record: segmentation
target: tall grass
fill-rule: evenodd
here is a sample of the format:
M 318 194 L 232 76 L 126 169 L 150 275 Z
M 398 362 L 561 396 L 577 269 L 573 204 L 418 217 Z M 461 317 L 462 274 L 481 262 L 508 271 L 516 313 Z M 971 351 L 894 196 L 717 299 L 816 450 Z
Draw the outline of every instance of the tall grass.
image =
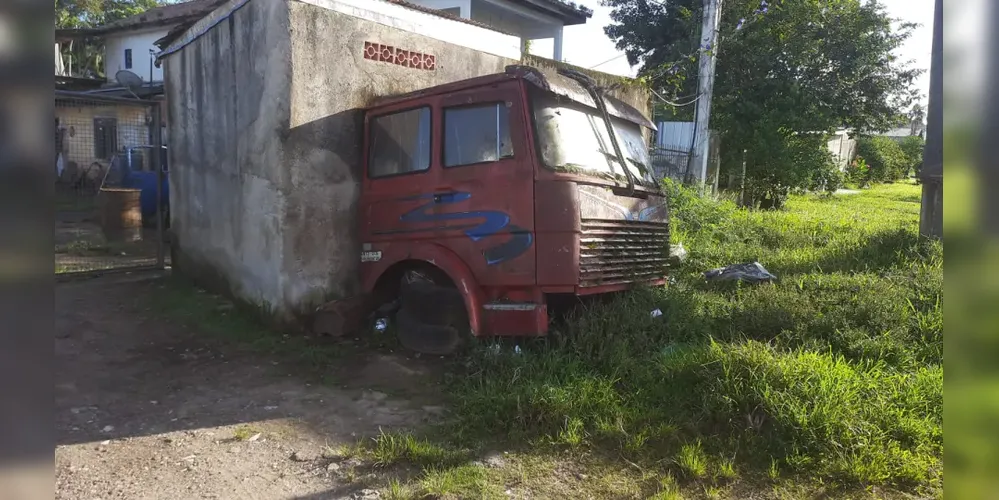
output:
M 676 186 L 669 186 L 674 238 L 690 251 L 690 259 L 672 273 L 677 282 L 668 288 L 639 290 L 582 311 L 545 343 L 527 346 L 522 353 L 473 352 L 468 371 L 451 383 L 455 413 L 460 420 L 451 435 L 459 439 L 506 435 L 513 439 L 610 452 L 644 464 L 673 464 L 679 477 L 732 476 L 735 469 L 763 476 L 770 470 L 845 483 L 886 484 L 907 488 L 935 488 L 942 479 L 942 247 L 918 237 L 918 186 L 895 183 L 848 196 L 791 198 L 783 212 L 746 212 L 728 203 L 704 200 Z M 757 259 L 780 278 L 777 283 L 755 286 L 705 283 L 700 273 L 712 267 Z M 665 315 L 654 319 L 648 312 L 658 307 Z

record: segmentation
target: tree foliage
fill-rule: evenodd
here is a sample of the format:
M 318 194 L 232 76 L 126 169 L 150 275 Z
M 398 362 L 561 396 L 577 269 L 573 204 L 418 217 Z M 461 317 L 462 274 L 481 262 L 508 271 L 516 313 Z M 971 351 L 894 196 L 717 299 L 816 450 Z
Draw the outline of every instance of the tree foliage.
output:
M 696 54 L 704 50 L 716 50 L 717 62 L 711 121 L 712 128 L 721 131 L 723 148 L 746 153 L 748 184 L 758 187 L 752 197 L 783 198 L 791 188 L 807 186 L 828 165 L 818 150 L 826 148 L 820 136 L 841 126 L 866 131 L 884 131 L 894 125 L 917 97 L 912 84 L 920 72 L 893 54 L 916 26 L 910 23 L 895 24 L 877 1 L 843 0 L 726 0 L 722 13 L 719 47 L 699 48 L 702 0 L 602 0 L 612 11 L 613 24 L 604 29 L 633 64 L 643 64 L 640 73 L 665 95 L 695 95 L 697 88 Z
M 149 9 L 169 3 L 175 3 L 175 0 L 54 0 L 55 10 L 54 14 L 55 29 L 80 29 L 97 28 L 107 24 L 139 14 Z M 104 48 L 101 40 L 82 39 L 64 43 L 61 49 L 64 59 L 73 61 L 73 69 L 75 74 L 82 76 L 103 77 L 102 57 Z

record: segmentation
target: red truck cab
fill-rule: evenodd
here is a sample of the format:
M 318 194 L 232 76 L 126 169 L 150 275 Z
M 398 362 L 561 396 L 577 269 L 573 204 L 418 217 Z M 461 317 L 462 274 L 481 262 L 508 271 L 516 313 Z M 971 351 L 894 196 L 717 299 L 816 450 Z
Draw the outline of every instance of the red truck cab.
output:
M 645 136 L 655 126 L 635 108 L 560 74 L 547 77 L 533 68 L 512 65 L 504 73 L 475 78 L 384 99 L 365 111 L 364 171 L 360 203 L 361 278 L 364 291 L 385 300 L 401 295 L 396 325 L 403 345 L 419 351 L 444 354 L 455 350 L 464 334 L 479 336 L 538 336 L 548 333 L 547 298 L 554 294 L 588 295 L 618 291 L 638 284 L 661 284 L 665 277 L 668 248 L 667 208 L 651 172 Z

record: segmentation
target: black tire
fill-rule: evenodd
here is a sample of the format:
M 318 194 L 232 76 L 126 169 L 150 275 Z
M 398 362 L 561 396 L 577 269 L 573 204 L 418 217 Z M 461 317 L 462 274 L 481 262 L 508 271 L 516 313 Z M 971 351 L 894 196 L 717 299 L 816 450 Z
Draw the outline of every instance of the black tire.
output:
M 409 286 L 402 293 L 400 310 L 396 313 L 397 333 L 400 343 L 407 349 L 424 354 L 437 355 L 449 355 L 457 351 L 469 336 L 469 323 L 462 296 L 458 290 L 448 287 L 426 284 L 415 286 Z

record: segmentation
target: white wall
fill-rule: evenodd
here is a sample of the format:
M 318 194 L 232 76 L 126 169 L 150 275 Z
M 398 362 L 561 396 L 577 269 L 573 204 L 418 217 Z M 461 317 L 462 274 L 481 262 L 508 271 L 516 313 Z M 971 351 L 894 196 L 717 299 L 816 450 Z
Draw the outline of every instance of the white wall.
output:
M 844 171 L 855 154 L 856 150 L 856 139 L 851 139 L 846 130 L 839 130 L 831 135 L 827 143 L 828 149 L 833 156 L 835 162 L 840 171 Z
M 115 75 L 118 71 L 127 69 L 138 75 L 146 82 L 150 82 L 150 68 L 152 67 L 152 81 L 163 81 L 163 69 L 151 66 L 150 50 L 160 51 L 153 43 L 167 34 L 169 28 L 157 28 L 159 29 L 130 32 L 126 32 L 109 35 L 106 40 L 105 51 L 105 73 L 108 81 L 115 81 Z M 132 68 L 126 68 L 125 53 L 126 49 L 132 49 Z

